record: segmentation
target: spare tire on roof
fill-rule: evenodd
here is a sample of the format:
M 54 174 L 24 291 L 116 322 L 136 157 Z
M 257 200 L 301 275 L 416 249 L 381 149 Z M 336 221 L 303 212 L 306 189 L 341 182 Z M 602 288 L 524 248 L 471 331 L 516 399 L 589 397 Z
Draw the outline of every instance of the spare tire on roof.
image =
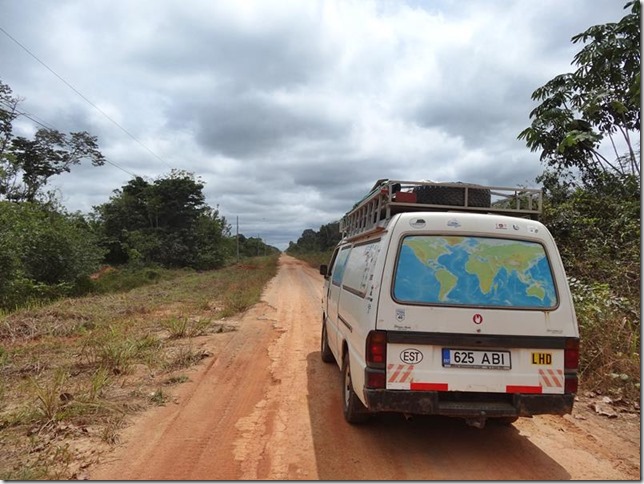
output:
M 445 205 L 465 207 L 465 197 L 466 187 L 432 185 L 426 185 L 424 186 L 417 186 L 413 190 L 417 197 L 417 202 L 423 204 L 430 204 Z M 471 188 L 481 186 L 477 185 L 468 184 L 468 202 L 467 207 L 490 207 L 491 201 L 491 194 L 489 189 L 483 188 Z M 456 183 L 462 184 L 461 181 Z

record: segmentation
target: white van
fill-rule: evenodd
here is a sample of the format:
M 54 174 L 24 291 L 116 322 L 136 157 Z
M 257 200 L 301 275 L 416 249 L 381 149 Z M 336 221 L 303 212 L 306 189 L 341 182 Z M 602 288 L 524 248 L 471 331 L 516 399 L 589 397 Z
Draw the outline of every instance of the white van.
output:
M 343 218 L 341 227 L 344 237 L 335 250 L 329 265 L 319 267 L 325 277 L 321 342 L 322 361 L 337 363 L 343 374 L 343 414 L 349 423 L 360 423 L 376 412 L 400 412 L 406 415 L 431 414 L 465 418 L 468 424 L 482 428 L 488 418 L 505 424 L 537 414 L 570 414 L 578 385 L 579 335 L 575 312 L 563 267 L 555 242 L 545 226 L 533 219 L 541 212 L 541 190 L 459 184 L 378 180 L 372 191 Z

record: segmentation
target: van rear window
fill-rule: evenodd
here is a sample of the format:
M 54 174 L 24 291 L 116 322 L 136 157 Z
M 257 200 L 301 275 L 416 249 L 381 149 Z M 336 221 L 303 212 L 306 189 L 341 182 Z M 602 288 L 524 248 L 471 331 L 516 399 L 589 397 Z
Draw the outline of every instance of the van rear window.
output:
M 515 307 L 540 309 L 553 308 L 557 305 L 557 295 L 549 262 L 543 246 L 538 243 L 528 241 L 467 236 L 447 236 L 423 235 L 404 237 L 398 256 L 393 292 L 394 299 L 400 302 L 465 306 Z

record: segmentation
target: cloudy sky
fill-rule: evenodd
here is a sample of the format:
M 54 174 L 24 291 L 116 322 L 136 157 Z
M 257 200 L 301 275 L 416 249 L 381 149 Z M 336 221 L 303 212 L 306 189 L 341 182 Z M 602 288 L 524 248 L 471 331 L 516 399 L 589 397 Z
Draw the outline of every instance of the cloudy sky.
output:
M 98 137 L 101 150 L 111 163 L 101 167 L 81 166 L 51 181 L 68 210 L 90 212 L 136 175 L 152 180 L 169 174 L 172 168 L 190 171 L 204 181 L 207 201 L 233 223 L 239 216 L 240 232 L 284 249 L 304 231 L 337 220 L 381 178 L 409 180 L 458 181 L 507 186 L 536 186 L 534 179 L 542 170 L 537 153 L 532 153 L 515 137 L 530 123 L 531 93 L 557 74 L 572 71 L 571 60 L 580 47 L 569 40 L 592 25 L 618 21 L 626 14 L 621 0 L 410 0 L 406 1 L 222 0 L 0 0 L 0 79 L 24 100 L 20 109 L 44 123 L 65 132 L 86 130 Z M 14 124 L 14 134 L 31 135 L 39 126 L 23 116 Z

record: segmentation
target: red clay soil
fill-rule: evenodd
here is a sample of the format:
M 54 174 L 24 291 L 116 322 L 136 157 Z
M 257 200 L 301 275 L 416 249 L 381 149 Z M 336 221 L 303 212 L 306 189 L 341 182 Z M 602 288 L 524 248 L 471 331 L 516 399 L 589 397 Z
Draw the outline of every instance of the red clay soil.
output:
M 521 420 L 508 427 L 489 425 L 482 430 L 466 426 L 462 420 L 436 417 L 418 417 L 408 421 L 398 415 L 382 415 L 361 426 L 351 426 L 342 419 L 340 373 L 335 365 L 322 364 L 319 352 L 322 276 L 293 257 L 281 256 L 279 272 L 266 289 L 262 301 L 238 321 L 237 331 L 214 337 L 209 351 L 214 355 L 190 374 L 191 381 L 177 388 L 173 402 L 140 415 L 122 435 L 121 445 L 109 454 L 104 455 L 100 464 L 88 470 L 90 480 L 288 480 L 525 480 L 607 480 L 640 479 L 640 450 L 639 417 L 614 419 L 597 416 L 580 401 L 571 417 L 544 416 Z

